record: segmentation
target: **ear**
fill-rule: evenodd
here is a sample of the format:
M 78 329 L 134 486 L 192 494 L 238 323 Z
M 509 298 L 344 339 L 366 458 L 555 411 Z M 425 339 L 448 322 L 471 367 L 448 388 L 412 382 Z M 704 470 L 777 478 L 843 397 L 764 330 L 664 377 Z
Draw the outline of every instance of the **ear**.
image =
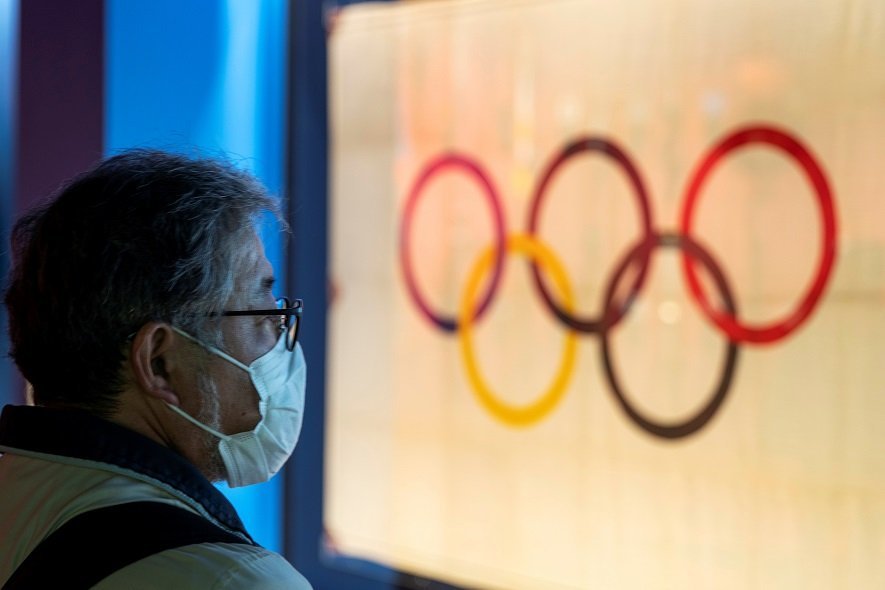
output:
M 180 404 L 178 397 L 172 387 L 169 372 L 174 366 L 173 355 L 169 352 L 177 335 L 168 324 L 161 322 L 149 322 L 140 328 L 132 341 L 129 360 L 134 380 L 139 389 L 148 395 L 176 406 Z

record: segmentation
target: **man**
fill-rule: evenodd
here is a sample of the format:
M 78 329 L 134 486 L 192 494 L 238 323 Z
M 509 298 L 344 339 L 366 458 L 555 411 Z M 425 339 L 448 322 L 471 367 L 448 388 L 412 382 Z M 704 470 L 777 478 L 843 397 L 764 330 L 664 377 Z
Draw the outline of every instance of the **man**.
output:
M 265 481 L 280 469 L 296 444 L 303 414 L 305 366 L 297 336 L 300 302 L 276 304 L 272 292 L 275 277 L 255 231 L 256 217 L 276 206 L 252 177 L 224 163 L 136 149 L 110 158 L 66 185 L 50 202 L 18 221 L 12 235 L 14 262 L 6 295 L 13 358 L 32 388 L 34 406 L 6 406 L 0 419 L 0 582 L 5 588 L 28 587 L 165 588 L 310 588 L 310 584 L 281 557 L 254 544 L 232 507 L 210 482 L 224 479 L 233 487 Z

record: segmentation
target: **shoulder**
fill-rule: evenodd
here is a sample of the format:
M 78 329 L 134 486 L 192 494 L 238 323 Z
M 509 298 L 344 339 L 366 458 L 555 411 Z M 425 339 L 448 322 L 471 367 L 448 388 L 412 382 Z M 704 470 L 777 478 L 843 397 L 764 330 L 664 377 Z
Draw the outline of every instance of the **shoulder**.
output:
M 262 548 L 243 544 L 205 543 L 165 551 L 141 560 L 118 571 L 95 586 L 96 590 L 126 589 L 131 590 L 159 588 L 195 588 L 219 590 L 249 589 L 262 590 L 280 589 L 311 590 L 310 583 L 281 556 Z

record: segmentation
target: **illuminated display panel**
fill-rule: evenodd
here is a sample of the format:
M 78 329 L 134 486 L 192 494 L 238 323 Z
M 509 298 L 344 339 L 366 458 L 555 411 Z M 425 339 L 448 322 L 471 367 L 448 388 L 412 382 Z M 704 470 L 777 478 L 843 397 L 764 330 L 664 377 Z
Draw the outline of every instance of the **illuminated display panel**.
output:
M 871 587 L 885 579 L 885 397 L 885 272 L 883 137 L 885 133 L 885 9 L 873 1 L 815 6 L 799 1 L 693 2 L 637 0 L 616 3 L 547 1 L 443 2 L 352 7 L 337 15 L 330 41 L 330 112 L 332 120 L 332 192 L 325 503 L 326 557 L 344 563 L 370 562 L 459 585 L 488 588 L 808 588 Z

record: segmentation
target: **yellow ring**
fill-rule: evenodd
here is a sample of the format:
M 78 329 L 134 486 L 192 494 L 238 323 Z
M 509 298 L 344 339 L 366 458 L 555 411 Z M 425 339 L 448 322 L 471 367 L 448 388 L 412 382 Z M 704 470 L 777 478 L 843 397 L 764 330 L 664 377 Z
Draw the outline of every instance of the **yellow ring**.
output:
M 486 383 L 478 368 L 471 338 L 472 311 L 480 282 L 492 264 L 495 250 L 494 245 L 483 252 L 471 270 L 460 302 L 458 322 L 462 357 L 467 370 L 468 379 L 481 404 L 496 418 L 505 424 L 515 427 L 525 427 L 539 421 L 557 406 L 573 374 L 577 339 L 574 331 L 570 329 L 566 332 L 563 359 L 552 384 L 538 400 L 523 406 L 516 406 L 502 402 Z M 512 234 L 507 239 L 505 251 L 524 255 L 538 262 L 551 276 L 561 294 L 565 309 L 572 312 L 574 305 L 573 293 L 564 268 L 552 251 L 532 236 L 521 234 Z

